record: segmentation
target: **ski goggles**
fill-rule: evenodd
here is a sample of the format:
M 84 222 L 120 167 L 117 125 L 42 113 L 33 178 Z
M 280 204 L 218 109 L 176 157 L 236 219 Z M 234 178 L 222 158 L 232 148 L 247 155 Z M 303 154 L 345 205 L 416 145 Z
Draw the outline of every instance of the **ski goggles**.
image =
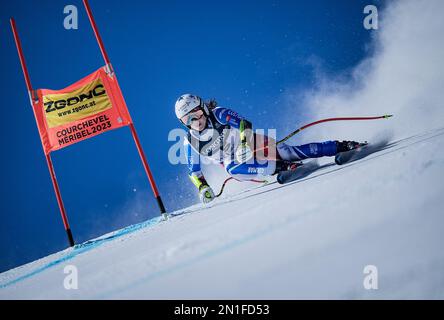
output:
M 194 121 L 199 121 L 202 117 L 204 114 L 203 110 L 199 108 L 195 111 L 193 111 L 182 117 L 181 120 L 186 126 L 190 126 Z

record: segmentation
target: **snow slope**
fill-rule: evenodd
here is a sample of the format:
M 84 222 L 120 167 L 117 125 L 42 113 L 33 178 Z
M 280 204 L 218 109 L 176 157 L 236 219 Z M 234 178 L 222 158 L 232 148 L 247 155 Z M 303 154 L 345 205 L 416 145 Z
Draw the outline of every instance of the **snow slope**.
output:
M 27 265 L 0 274 L 0 299 L 28 298 L 33 299 L 269 299 L 307 299 L 444 298 L 444 232 L 444 208 L 442 198 L 444 187 L 444 127 L 395 141 L 362 159 L 343 166 L 333 165 L 333 159 L 329 158 L 305 178 L 284 186 L 273 183 L 243 192 L 237 196 L 218 200 L 206 210 L 196 206 L 177 212 L 167 223 L 157 219 L 113 233 L 81 246 L 63 251 Z M 363 285 L 364 275 L 363 270 L 366 265 L 375 265 L 378 269 L 378 290 L 367 291 Z M 77 266 L 79 288 L 75 290 L 64 290 L 64 268 L 68 265 Z

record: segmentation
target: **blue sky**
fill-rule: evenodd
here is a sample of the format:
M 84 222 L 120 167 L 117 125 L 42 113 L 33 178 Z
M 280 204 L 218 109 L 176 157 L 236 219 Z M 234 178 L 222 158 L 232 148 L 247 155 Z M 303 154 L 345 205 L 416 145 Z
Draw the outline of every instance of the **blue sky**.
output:
M 344 74 L 369 54 L 371 32 L 363 28 L 363 8 L 374 1 L 215 1 L 113 1 L 91 0 L 90 3 L 141 141 L 167 209 L 171 211 L 196 200 L 194 187 L 186 176 L 186 166 L 173 166 L 168 161 L 168 151 L 172 144 L 168 139 L 169 131 L 180 126 L 175 117 L 173 105 L 179 95 L 189 92 L 208 98 L 216 98 L 220 104 L 234 109 L 251 120 L 258 127 L 279 127 L 279 106 L 289 90 L 303 91 L 315 86 L 314 68 L 310 61 L 317 60 L 326 74 Z M 0 272 L 66 248 L 67 241 L 27 93 L 8 20 L 11 15 L 15 17 L 34 88 L 61 89 L 82 78 L 104 64 L 81 1 L 18 1 L 0 3 L 0 35 L 2 58 L 0 62 L 0 90 L 4 103 L 2 108 L 4 121 L 0 127 L 2 148 L 1 166 L 2 188 L 0 235 Z M 74 237 L 80 242 L 127 225 L 143 221 L 159 214 L 129 129 L 123 128 L 96 137 L 51 154 Z M 63 29 L 63 7 L 70 3 L 79 8 L 79 30 Z M 302 123 L 302 119 L 295 119 L 295 128 Z

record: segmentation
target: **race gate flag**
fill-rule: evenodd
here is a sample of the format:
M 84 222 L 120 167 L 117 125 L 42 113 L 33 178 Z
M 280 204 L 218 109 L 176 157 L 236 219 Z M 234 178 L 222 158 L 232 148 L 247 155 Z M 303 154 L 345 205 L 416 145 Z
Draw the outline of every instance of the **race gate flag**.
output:
M 33 104 L 39 132 L 45 153 L 48 154 L 53 151 L 60 149 L 110 130 L 130 125 L 132 121 L 118 84 L 116 78 L 105 71 L 107 67 L 103 67 L 79 81 L 64 89 L 55 91 L 56 90 L 41 89 L 37 90 L 38 102 Z
M 127 126 L 130 130 L 159 209 L 165 220 L 169 218 L 152 173 L 118 83 L 117 78 L 110 61 L 91 10 L 88 0 L 83 0 L 88 17 L 104 60 L 105 66 L 92 73 L 79 81 L 62 90 L 55 90 L 43 89 L 33 90 L 15 20 L 11 18 L 10 23 L 31 104 L 36 120 L 40 137 L 44 151 L 55 194 L 70 247 L 75 246 L 75 243 L 66 212 L 51 156 L 52 152 L 111 130 Z

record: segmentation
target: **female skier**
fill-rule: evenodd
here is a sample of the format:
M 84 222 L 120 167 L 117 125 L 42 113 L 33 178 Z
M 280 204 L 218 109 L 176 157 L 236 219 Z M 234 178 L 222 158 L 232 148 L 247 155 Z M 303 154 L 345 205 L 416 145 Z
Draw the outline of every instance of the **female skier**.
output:
M 231 109 L 217 106 L 214 100 L 206 104 L 200 97 L 190 94 L 185 94 L 178 99 L 175 105 L 175 113 L 180 122 L 189 129 L 185 142 L 185 149 L 189 171 L 189 177 L 198 190 L 200 199 L 204 203 L 208 203 L 215 199 L 215 194 L 207 182 L 201 170 L 201 157 L 205 157 L 223 165 L 228 173 L 234 178 L 241 181 L 256 180 L 288 170 L 296 170 L 301 160 L 329 156 L 334 156 L 339 153 L 349 151 L 359 147 L 360 143 L 353 141 L 329 141 L 293 146 L 283 143 L 276 145 L 275 140 L 265 135 L 252 133 L 252 123 Z

